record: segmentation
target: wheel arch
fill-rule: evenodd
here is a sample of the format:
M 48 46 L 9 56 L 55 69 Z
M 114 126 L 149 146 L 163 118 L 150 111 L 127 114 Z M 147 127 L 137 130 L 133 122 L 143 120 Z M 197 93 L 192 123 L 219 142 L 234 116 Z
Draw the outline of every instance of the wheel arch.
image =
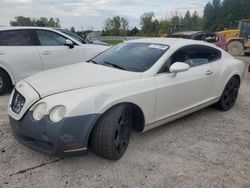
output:
M 213 106 L 218 109 L 223 111 L 227 111 L 231 109 L 232 108 L 237 98 L 238 92 L 235 99 L 235 100 L 233 99 L 229 99 L 232 100 L 234 100 L 232 104 L 233 105 L 229 104 L 226 104 L 222 101 L 226 98 L 223 97 L 225 97 L 224 93 L 227 87 L 227 86 L 231 79 L 235 79 L 235 78 L 239 81 L 239 85 L 240 87 L 241 80 L 240 75 L 236 74 L 232 75 L 228 80 L 227 78 L 227 81 L 222 91 L 219 99 Z
M 110 110 L 117 106 L 125 104 L 129 105 L 132 108 L 134 116 L 133 123 L 133 129 L 137 131 L 138 132 L 142 132 L 144 130 L 145 120 L 144 114 L 142 110 L 137 104 L 130 102 L 122 102 L 118 103 L 108 107 L 109 108 L 105 108 L 104 112 L 100 115 L 100 117 L 96 120 L 94 125 L 91 130 L 88 137 L 88 145 L 89 147 L 90 143 L 91 136 L 95 126 L 96 126 L 98 121 L 100 120 L 102 116 Z
M 15 79 L 11 72 L 4 66 L 0 64 L 0 69 L 4 71 L 9 77 L 9 78 L 11 81 L 12 85 L 15 85 L 16 81 L 15 83 Z
M 143 131 L 145 123 L 145 116 L 143 111 L 141 107 L 138 105 L 132 102 L 127 102 L 123 101 L 125 102 L 119 102 L 115 104 L 113 104 L 106 106 L 102 109 L 102 113 L 101 113 L 102 115 L 100 117 L 111 109 L 117 106 L 125 104 L 129 105 L 132 109 L 135 116 L 134 117 L 134 127 L 133 127 L 136 131 L 141 132 Z
M 116 105 L 126 104 L 130 106 L 132 108 L 134 116 L 133 123 L 133 127 L 136 131 L 141 132 L 144 130 L 145 123 L 145 119 L 144 114 L 142 110 L 139 106 L 134 103 L 129 102 L 127 103 L 121 103 Z
M 239 81 L 241 85 L 241 79 L 240 74 L 239 74 L 236 72 L 233 73 L 229 75 L 231 76 L 228 77 L 223 85 L 222 89 L 221 87 L 220 97 L 222 95 L 225 88 L 227 84 L 230 80 L 231 79 L 234 77 L 236 77 Z
M 226 53 L 225 55 L 225 59 L 222 61 L 221 62 L 220 67 L 216 70 L 218 70 L 217 79 L 216 77 L 217 83 L 216 81 L 215 86 L 213 91 L 214 97 L 216 97 L 220 98 L 227 84 L 232 77 L 237 77 L 237 78 L 240 82 L 241 83 L 244 77 L 245 71 L 245 63 L 239 60 L 232 57 L 231 54 L 229 57 Z
M 234 77 L 236 77 L 241 85 L 241 78 L 239 74 L 234 74 L 230 79 Z M 229 81 L 229 80 L 228 79 L 228 81 Z

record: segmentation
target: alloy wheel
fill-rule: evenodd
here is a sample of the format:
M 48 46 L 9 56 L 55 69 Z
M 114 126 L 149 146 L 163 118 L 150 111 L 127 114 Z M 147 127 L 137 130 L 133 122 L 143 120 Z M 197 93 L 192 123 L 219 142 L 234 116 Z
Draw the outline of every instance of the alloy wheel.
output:
M 235 78 L 236 79 L 232 79 L 227 85 L 225 89 L 224 94 L 222 100 L 222 102 L 224 106 L 226 109 L 230 109 L 235 103 L 238 95 L 239 85 L 239 83 L 237 79 Z
M 122 113 L 118 120 L 116 129 L 115 134 L 115 148 L 118 153 L 123 154 L 126 149 L 128 145 L 129 141 L 129 137 L 130 131 L 129 132 L 130 126 L 130 115 L 129 110 L 126 110 L 126 111 Z

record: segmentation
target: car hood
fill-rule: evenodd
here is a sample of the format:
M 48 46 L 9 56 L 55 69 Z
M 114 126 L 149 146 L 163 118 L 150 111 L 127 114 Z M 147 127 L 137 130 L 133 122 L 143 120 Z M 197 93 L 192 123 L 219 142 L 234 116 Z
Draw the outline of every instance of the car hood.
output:
M 135 79 L 138 79 L 142 77 L 142 73 L 138 73 L 126 71 L 121 70 L 110 67 L 88 63 L 80 63 L 76 64 L 46 71 L 39 73 L 25 79 L 24 80 L 32 87 L 38 92 L 41 98 L 57 93 L 78 89 L 95 86 L 112 83 Z

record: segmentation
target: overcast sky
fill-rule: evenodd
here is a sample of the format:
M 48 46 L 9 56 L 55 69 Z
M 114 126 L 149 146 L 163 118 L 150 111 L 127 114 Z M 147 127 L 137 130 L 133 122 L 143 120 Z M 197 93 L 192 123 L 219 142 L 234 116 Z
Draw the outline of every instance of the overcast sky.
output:
M 38 18 L 42 16 L 47 18 L 52 17 L 60 19 L 61 26 L 64 28 L 73 26 L 77 29 L 87 29 L 94 28 L 94 30 L 101 30 L 103 27 L 103 23 L 106 18 L 112 17 L 117 15 L 125 17 L 129 20 L 130 27 L 139 26 L 140 16 L 145 12 L 153 11 L 158 18 L 168 18 L 176 14 L 176 11 L 180 16 L 189 9 L 191 11 L 197 10 L 199 14 L 202 14 L 204 5 L 210 0 L 0 0 L 0 25 L 9 26 L 9 21 L 20 15 L 25 16 Z

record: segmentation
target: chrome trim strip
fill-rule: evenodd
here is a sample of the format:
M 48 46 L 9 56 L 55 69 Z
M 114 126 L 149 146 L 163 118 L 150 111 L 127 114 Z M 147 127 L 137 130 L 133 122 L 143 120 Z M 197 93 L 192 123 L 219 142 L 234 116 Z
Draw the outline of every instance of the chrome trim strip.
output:
M 87 147 L 83 148 L 81 148 L 73 150 L 67 150 L 63 151 L 66 153 L 73 152 L 83 151 L 87 150 Z

